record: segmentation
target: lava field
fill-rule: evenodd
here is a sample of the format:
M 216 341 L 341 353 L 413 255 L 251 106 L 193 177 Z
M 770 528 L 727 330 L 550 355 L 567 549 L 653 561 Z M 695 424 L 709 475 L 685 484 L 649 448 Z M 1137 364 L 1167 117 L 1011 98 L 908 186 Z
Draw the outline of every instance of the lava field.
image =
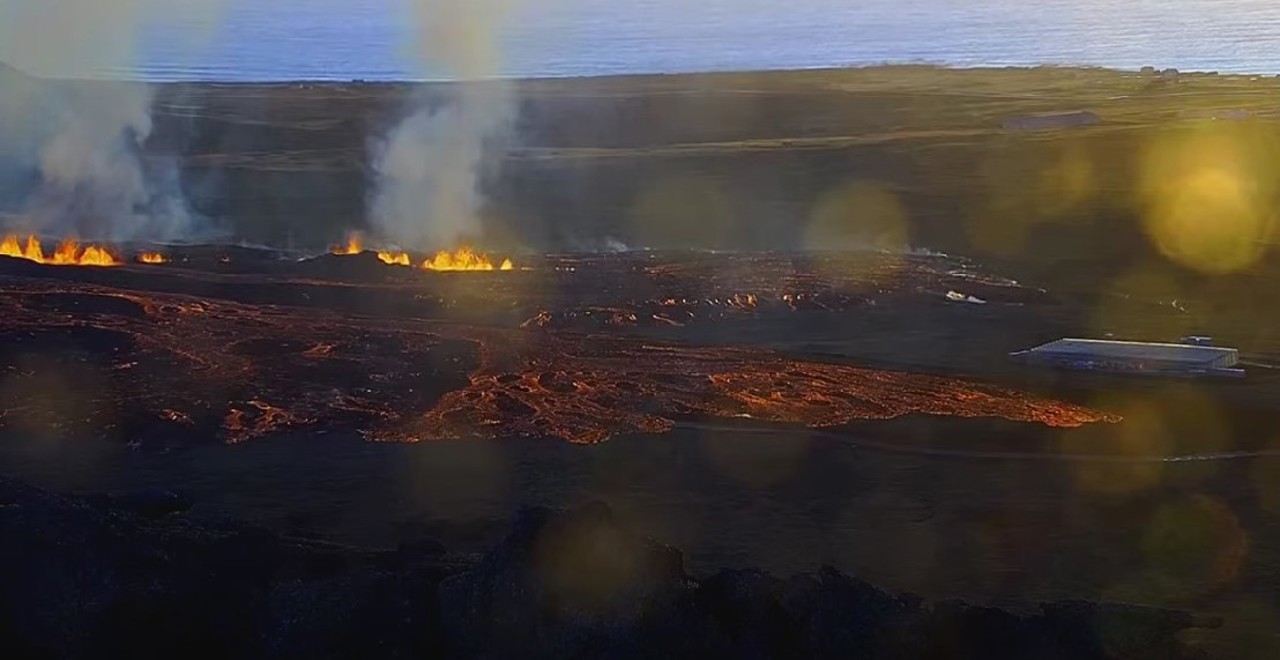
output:
M 105 437 L 123 442 L 169 446 L 198 441 L 243 442 L 285 431 L 352 430 L 371 440 L 412 442 L 444 438 L 546 437 L 577 443 L 598 443 L 616 434 L 665 432 L 682 419 L 739 418 L 822 428 L 915 414 L 997 418 L 1070 428 L 1114 418 L 1079 406 L 955 378 L 824 363 L 743 346 L 695 344 L 644 335 L 638 328 L 752 322 L 777 316 L 847 311 L 866 305 L 923 302 L 942 305 L 953 287 L 992 303 L 1022 304 L 1043 294 L 939 256 L 650 253 L 517 257 L 513 269 L 440 273 L 391 263 L 371 252 L 305 258 L 266 250 L 198 245 L 147 251 L 163 258 L 108 267 L 41 264 L 19 258 L 0 257 L 0 425 L 4 431 L 53 438 Z

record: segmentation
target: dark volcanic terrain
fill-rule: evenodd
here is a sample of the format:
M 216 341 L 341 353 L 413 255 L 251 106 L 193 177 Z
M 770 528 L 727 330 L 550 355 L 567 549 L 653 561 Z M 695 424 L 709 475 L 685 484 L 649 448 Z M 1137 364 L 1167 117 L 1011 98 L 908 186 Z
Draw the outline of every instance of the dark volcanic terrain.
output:
M 955 379 L 808 361 L 746 348 L 682 344 L 631 336 L 639 328 L 732 324 L 925 300 L 943 306 L 942 293 L 958 282 L 998 302 L 1036 297 L 1011 284 L 963 270 L 946 258 L 870 254 L 815 257 L 645 254 L 544 258 L 516 272 L 430 273 L 384 264 L 369 253 L 291 262 L 243 250 L 228 264 L 190 247 L 171 256 L 179 265 L 91 268 L 47 266 L 6 258 L 0 283 L 3 288 L 4 428 L 42 434 L 113 437 L 133 444 L 168 437 L 238 442 L 285 431 L 356 429 L 378 441 L 486 437 L 549 437 L 589 444 L 619 433 L 668 431 L 676 418 L 747 418 L 820 427 L 913 414 L 988 416 L 1067 427 L 1115 419 L 1103 413 Z M 192 261 L 216 262 L 234 275 L 191 269 Z
M 188 508 L 154 525 L 125 512 L 0 481 L 0 526 L 28 532 L 58 518 L 68 538 L 142 535 L 158 557 L 211 557 L 226 549 L 284 557 L 222 594 L 274 625 L 289 621 L 289 609 L 402 579 L 435 594 L 449 574 L 464 582 L 452 596 L 472 604 L 497 597 L 468 579 L 509 579 L 528 538 L 500 545 L 516 512 L 529 504 L 563 508 L 605 499 L 642 533 L 683 547 L 691 570 L 659 570 L 663 594 L 684 599 L 678 622 L 637 619 L 675 640 L 672 626 L 730 612 L 737 634 L 765 620 L 769 645 L 844 627 L 822 618 L 853 598 L 936 641 L 985 624 L 1027 635 L 1062 634 L 1099 650 L 1073 617 L 1096 606 L 1017 614 L 923 606 L 815 569 L 823 563 L 896 591 L 981 602 L 1083 599 L 1181 608 L 1225 624 L 1180 633 L 1189 646 L 1222 657 L 1276 657 L 1280 607 L 1280 318 L 1276 240 L 1276 80 L 1191 74 L 1172 79 L 1096 70 L 885 69 L 520 82 L 518 130 L 493 156 L 475 246 L 515 263 L 513 271 L 435 272 L 383 263 L 376 254 L 330 255 L 327 247 L 366 225 L 370 146 L 422 88 L 372 84 L 168 85 L 157 87 L 147 162 L 174 164 L 209 245 L 108 245 L 126 264 L 107 268 L 46 265 L 0 256 L 0 473 L 58 492 L 106 493 L 109 504 L 170 492 Z M 1036 371 L 1009 363 L 1007 353 L 1071 334 L 1168 341 L 1194 332 L 1240 348 L 1249 375 L 1241 381 L 1169 381 Z M 0 160 L 0 227 L 18 229 L 39 175 L 16 161 Z M 290 641 L 380 618 L 388 602 L 371 597 L 367 614 L 317 607 L 309 629 L 272 630 Z M 411 620 L 472 644 L 487 632 L 474 620 L 448 620 L 412 598 Z M 82 619 L 106 626 L 117 616 L 137 622 L 136 557 L 123 549 L 121 609 Z M 1075 110 L 1095 113 L 1097 123 L 1027 131 L 1008 119 Z M 1156 626 L 1152 651 L 1194 622 L 1177 614 L 1117 611 Z M 158 590 L 181 600 L 208 588 L 162 566 Z M 354 549 L 435 544 L 451 551 L 448 561 Z M 721 568 L 809 574 L 784 583 L 752 573 L 707 578 Z M 269 540 L 222 542 L 246 523 L 270 528 Z M 397 631 L 386 633 L 416 651 L 441 642 Z M 77 631 L 78 642 L 121 641 L 96 629 Z M 165 264 L 133 263 L 144 250 L 165 254 Z M 22 545 L 23 561 L 62 555 Z M 814 645 L 839 656 L 848 639 Z M 0 70 L 26 87 L 51 84 Z M 301 556 L 304 576 L 278 568 Z M 442 103 L 457 88 L 427 87 Z
M 6 471 L 58 489 L 132 493 L 142 489 L 172 490 L 193 501 L 192 521 L 243 518 L 297 535 L 373 547 L 432 537 L 465 554 L 499 540 L 507 518 L 525 504 L 572 506 L 597 497 L 614 503 L 643 530 L 688 547 L 694 570 L 758 566 L 801 572 L 821 561 L 926 596 L 977 599 L 1091 598 L 1178 607 L 1234 621 L 1223 629 L 1197 632 L 1198 644 L 1217 649 L 1269 626 L 1255 599 L 1269 590 L 1279 540 L 1272 530 L 1276 379 L 1264 364 L 1242 382 L 1178 382 L 1042 372 L 1009 364 L 1003 353 L 1076 328 L 1087 309 L 1069 296 L 1015 281 L 961 257 L 883 252 L 722 254 L 681 252 L 516 256 L 514 271 L 436 272 L 385 264 L 372 253 L 311 257 L 247 248 L 132 246 L 165 251 L 168 264 L 106 267 L 54 266 L 0 258 L 3 459 Z M 1155 324 L 1184 313 L 1149 299 L 1119 299 L 1112 318 Z M 958 289 L 986 304 L 947 300 Z
M 561 514 L 537 508 L 523 511 L 504 540 L 477 561 L 458 561 L 433 543 L 406 544 L 393 551 L 361 551 L 240 526 L 201 527 L 139 498 L 83 500 L 60 497 L 0 478 L 0 574 L 7 588 L 0 592 L 0 650 L 9 658 L 84 657 L 295 658 L 338 657 L 564 658 L 728 657 L 803 658 L 889 657 L 916 660 L 955 658 L 1041 658 L 1167 660 L 1199 657 L 1177 634 L 1221 626 L 1221 620 L 1152 608 L 1078 601 L 1045 603 L 1025 614 L 952 602 L 929 606 L 914 596 L 888 593 L 833 569 L 781 578 L 759 571 L 725 571 L 701 580 L 686 573 L 681 552 L 635 534 L 602 503 Z

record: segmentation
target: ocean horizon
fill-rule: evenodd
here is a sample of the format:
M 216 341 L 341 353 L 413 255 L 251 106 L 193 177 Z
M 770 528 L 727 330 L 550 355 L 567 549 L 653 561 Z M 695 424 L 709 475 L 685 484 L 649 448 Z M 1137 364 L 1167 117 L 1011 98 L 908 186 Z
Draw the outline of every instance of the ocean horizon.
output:
M 543 78 L 840 68 L 903 64 L 958 67 L 1079 66 L 1134 70 L 1147 66 L 1241 74 L 1280 74 L 1280 7 L 1280 3 L 1209 0 L 1135 0 L 1120 8 L 1102 0 L 1042 0 L 1031 4 L 1008 0 L 979 0 L 959 6 L 945 0 L 796 0 L 783 9 L 770 0 L 710 0 L 676 11 L 669 0 L 638 0 L 622 3 L 559 0 L 518 3 L 501 26 L 494 69 L 486 78 Z M 304 0 L 228 0 L 218 13 L 174 14 L 140 28 L 129 62 L 96 62 L 81 75 L 162 82 L 185 81 L 262 82 L 283 81 L 406 81 L 455 79 L 451 71 L 414 66 L 408 0 L 361 3 L 317 3 Z M 0 57 L 25 70 L 40 68 L 0 45 Z

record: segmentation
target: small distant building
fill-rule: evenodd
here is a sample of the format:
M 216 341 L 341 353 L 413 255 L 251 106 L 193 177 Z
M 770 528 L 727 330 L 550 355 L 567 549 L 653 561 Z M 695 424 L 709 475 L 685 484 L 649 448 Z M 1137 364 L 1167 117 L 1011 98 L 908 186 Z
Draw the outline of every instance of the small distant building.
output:
M 1097 125 L 1102 123 L 1101 118 L 1093 112 L 1087 111 L 1074 111 L 1076 112 L 1056 113 L 1026 116 L 1008 119 L 1001 124 L 1005 130 L 1032 131 Z
M 1213 114 L 1213 118 L 1218 120 L 1241 121 L 1250 119 L 1254 116 L 1251 111 L 1243 109 L 1229 109 L 1219 111 Z
M 1179 113 L 1179 118 L 1187 120 L 1208 120 L 1231 121 L 1245 121 L 1255 117 L 1255 112 L 1245 109 L 1219 109 L 1217 110 L 1184 110 Z
M 1068 338 L 1059 340 L 1031 349 L 1011 353 L 1009 357 L 1014 361 L 1037 366 L 1074 370 L 1190 377 L 1201 376 L 1217 376 L 1240 377 L 1245 373 L 1238 367 L 1239 357 L 1237 349 L 1213 346 L 1211 338 L 1197 336 L 1184 338 L 1183 343 L 1156 343 Z

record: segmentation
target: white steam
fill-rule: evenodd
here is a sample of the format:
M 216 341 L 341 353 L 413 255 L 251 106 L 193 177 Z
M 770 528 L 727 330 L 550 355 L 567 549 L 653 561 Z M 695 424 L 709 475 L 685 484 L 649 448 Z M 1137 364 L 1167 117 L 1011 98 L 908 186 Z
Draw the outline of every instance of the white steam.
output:
M 22 213 L 24 229 L 45 234 L 74 234 L 90 238 L 121 240 L 144 239 L 160 241 L 176 239 L 192 231 L 194 222 L 182 196 L 175 168 L 157 163 L 144 165 L 142 147 L 151 132 L 151 94 L 148 86 L 131 83 L 93 83 L 66 88 L 56 95 L 56 100 L 45 119 L 47 132 L 36 158 L 41 184 L 28 198 Z
M 9 114 L 0 123 L 0 168 L 27 170 L 38 180 L 21 192 L 22 199 L 0 199 L 0 209 L 10 211 L 10 227 L 51 235 L 74 233 L 86 238 L 169 240 L 188 234 L 194 224 L 181 194 L 175 168 L 144 160 L 142 148 L 152 131 L 152 89 L 145 83 L 85 81 L 112 72 L 132 70 L 142 30 L 150 23 L 162 26 L 167 18 L 214 12 L 221 0 L 190 0 L 180 3 L 163 0 L 0 0 L 0 60 L 28 73 L 55 79 L 34 81 L 12 74 L 0 75 L 0 95 Z
M 410 116 L 389 132 L 372 154 L 375 179 L 370 221 L 377 236 L 401 246 L 425 250 L 451 246 L 463 238 L 477 236 L 481 230 L 478 213 L 482 200 L 480 185 L 486 161 L 494 143 L 506 135 L 515 117 L 516 102 L 510 82 L 500 79 L 502 61 L 501 32 L 513 14 L 517 0 L 414 0 L 415 56 L 421 72 L 428 77 L 442 77 L 460 81 L 445 99 L 420 98 Z

